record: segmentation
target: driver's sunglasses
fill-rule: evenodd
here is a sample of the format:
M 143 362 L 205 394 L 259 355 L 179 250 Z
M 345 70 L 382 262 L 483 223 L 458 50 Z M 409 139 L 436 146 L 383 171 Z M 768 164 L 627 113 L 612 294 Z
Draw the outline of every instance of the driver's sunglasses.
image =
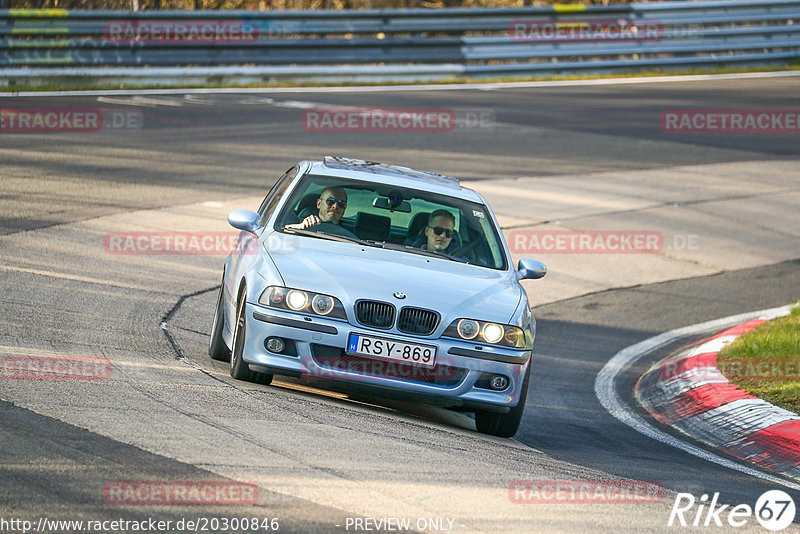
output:
M 335 205 L 343 209 L 346 207 L 347 203 L 348 202 L 344 200 L 340 200 L 332 197 L 325 199 L 325 203 L 326 202 L 328 207 L 332 207 Z
M 440 235 L 444 232 L 445 237 L 450 238 L 452 237 L 453 233 L 454 230 L 438 226 L 436 227 L 431 227 L 435 235 Z

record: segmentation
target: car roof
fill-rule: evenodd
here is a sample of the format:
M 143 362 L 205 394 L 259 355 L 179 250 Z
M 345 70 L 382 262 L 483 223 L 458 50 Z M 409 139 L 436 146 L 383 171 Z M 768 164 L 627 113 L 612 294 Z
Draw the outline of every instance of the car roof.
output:
M 459 179 L 431 172 L 417 170 L 406 167 L 356 159 L 333 156 L 325 156 L 323 161 L 310 161 L 308 174 L 315 175 L 332 176 L 416 189 L 420 189 L 475 202 L 485 203 L 484 199 L 475 191 L 461 185 Z

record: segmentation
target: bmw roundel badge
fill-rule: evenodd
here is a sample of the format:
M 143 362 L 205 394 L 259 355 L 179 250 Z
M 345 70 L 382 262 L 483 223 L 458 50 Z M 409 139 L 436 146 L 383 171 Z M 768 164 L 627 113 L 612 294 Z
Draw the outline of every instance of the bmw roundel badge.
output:
M 406 298 L 406 294 L 405 294 L 401 292 L 397 291 L 393 293 L 393 296 L 398 299 L 402 299 L 401 300 Z

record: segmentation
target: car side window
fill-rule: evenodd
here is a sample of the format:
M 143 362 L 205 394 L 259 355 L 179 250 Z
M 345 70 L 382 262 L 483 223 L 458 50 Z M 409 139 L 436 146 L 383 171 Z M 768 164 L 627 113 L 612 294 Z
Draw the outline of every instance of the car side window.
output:
M 300 169 L 296 166 L 290 169 L 282 175 L 267 195 L 258 210 L 260 216 L 259 225 L 263 226 L 272 214 L 277 204 Z

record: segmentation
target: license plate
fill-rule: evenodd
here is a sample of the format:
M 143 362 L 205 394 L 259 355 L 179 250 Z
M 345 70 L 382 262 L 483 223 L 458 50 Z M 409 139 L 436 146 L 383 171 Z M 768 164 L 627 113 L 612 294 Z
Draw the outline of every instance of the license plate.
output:
M 408 343 L 390 339 L 367 336 L 361 334 L 351 333 L 349 337 L 347 349 L 348 353 L 376 358 L 387 359 L 428 367 L 435 367 L 436 346 Z

